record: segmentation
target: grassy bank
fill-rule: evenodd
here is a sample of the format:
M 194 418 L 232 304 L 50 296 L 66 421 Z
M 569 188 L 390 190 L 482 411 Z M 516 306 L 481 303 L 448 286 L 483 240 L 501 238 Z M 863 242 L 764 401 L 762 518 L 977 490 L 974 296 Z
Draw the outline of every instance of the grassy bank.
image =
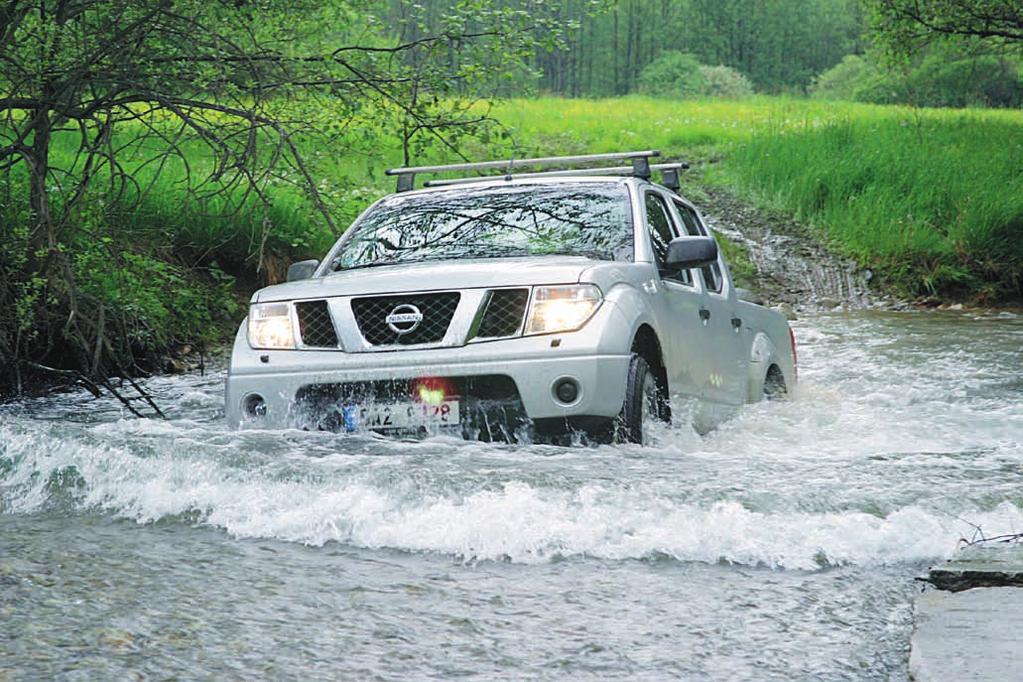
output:
M 881 274 L 885 283 L 902 295 L 990 301 L 1017 301 L 1023 298 L 1023 112 L 998 110 L 930 110 L 759 97 L 741 101 L 674 102 L 640 98 L 571 102 L 554 98 L 502 102 L 494 113 L 532 151 L 576 152 L 655 147 L 674 157 L 719 162 L 705 165 L 702 181 L 730 185 L 746 198 L 793 214 L 807 222 L 838 251 Z

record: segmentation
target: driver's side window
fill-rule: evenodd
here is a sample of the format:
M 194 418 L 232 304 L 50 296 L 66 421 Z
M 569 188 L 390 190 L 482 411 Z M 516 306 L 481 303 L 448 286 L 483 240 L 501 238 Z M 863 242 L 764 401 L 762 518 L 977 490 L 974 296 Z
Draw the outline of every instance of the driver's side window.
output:
M 701 224 L 692 208 L 679 201 L 674 201 L 675 206 L 682 220 L 686 232 L 690 235 L 697 235 L 708 236 L 707 231 Z M 721 294 L 723 287 L 723 279 L 720 267 L 717 262 L 701 268 L 704 283 L 708 291 Z
M 661 196 L 649 191 L 645 196 L 646 221 L 651 244 L 657 264 L 659 270 L 663 279 L 668 279 L 692 286 L 692 280 L 689 271 L 667 271 L 667 260 L 668 246 L 677 234 L 672 226 L 672 222 L 667 204 Z

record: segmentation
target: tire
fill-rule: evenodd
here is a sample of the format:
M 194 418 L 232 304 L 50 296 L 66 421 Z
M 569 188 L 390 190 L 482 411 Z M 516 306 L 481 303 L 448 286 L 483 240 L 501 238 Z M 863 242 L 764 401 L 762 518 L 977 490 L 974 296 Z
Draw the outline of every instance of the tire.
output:
M 658 419 L 665 421 L 666 405 L 662 389 L 658 384 L 657 378 L 645 359 L 637 354 L 632 354 L 628 370 L 625 400 L 616 424 L 616 441 L 621 442 L 644 444 L 644 428 L 649 420 Z

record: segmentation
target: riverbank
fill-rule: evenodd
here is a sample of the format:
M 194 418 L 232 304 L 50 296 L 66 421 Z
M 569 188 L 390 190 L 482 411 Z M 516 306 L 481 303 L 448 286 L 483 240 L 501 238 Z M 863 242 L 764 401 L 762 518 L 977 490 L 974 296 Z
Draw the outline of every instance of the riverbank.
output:
M 673 101 L 631 97 L 600 101 L 545 98 L 497 102 L 490 111 L 506 135 L 463 142 L 464 152 L 474 158 L 584 153 L 647 147 L 661 148 L 665 158 L 691 161 L 683 189 L 711 218 L 739 281 L 761 289 L 768 301 L 836 306 L 1011 305 L 1023 299 L 1023 174 L 1023 112 L 919 110 L 762 97 L 738 101 Z M 156 178 L 152 168 L 126 166 L 149 190 L 129 207 L 97 196 L 69 228 L 60 249 L 74 254 L 69 266 L 77 291 L 39 274 L 40 253 L 24 223 L 27 215 L 17 200 L 24 192 L 24 176 L 13 170 L 5 190 L 11 199 L 0 206 L 0 233 L 6 248 L 0 255 L 0 356 L 19 359 L 0 366 L 0 384 L 10 389 L 42 376 L 26 362 L 63 371 L 93 365 L 94 348 L 108 344 L 127 372 L 142 373 L 164 369 L 168 348 L 219 344 L 232 336 L 252 289 L 282 280 L 289 262 L 322 255 L 336 237 L 291 181 L 267 186 L 268 205 L 226 191 L 200 197 L 183 189 L 181 172 L 173 169 Z M 327 154 L 310 140 L 296 138 L 336 224 L 345 226 L 369 203 L 394 189 L 381 169 L 401 164 L 401 141 L 384 130 L 361 130 L 344 139 L 345 154 Z M 77 150 L 59 134 L 53 141 L 56 162 L 73 175 Z M 93 328 L 70 329 L 75 301 L 91 303 Z M 197 177 L 212 171 L 214 161 L 195 152 L 190 172 Z M 442 153 L 427 150 L 422 161 L 444 161 Z
M 904 299 L 936 298 L 943 302 L 982 305 L 1019 305 L 1023 298 L 1023 162 L 1023 111 L 924 109 L 764 97 L 733 101 L 677 101 L 630 97 L 611 100 L 586 101 L 546 98 L 498 103 L 493 113 L 532 151 L 566 153 L 597 152 L 623 148 L 659 148 L 668 156 L 693 162 L 689 186 L 727 188 L 749 205 L 796 219 L 806 227 L 805 236 L 872 273 L 874 287 Z

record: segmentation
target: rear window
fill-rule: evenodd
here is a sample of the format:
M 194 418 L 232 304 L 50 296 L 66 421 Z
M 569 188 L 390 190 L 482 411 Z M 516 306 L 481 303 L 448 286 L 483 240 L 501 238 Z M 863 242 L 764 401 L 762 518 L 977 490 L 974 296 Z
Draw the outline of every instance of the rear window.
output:
M 332 263 L 333 270 L 435 260 L 556 255 L 582 256 L 604 260 L 633 260 L 633 229 L 628 189 L 621 183 L 558 183 L 479 188 L 462 188 L 407 196 L 397 195 L 384 200 L 353 227 L 354 232 L 344 244 Z

